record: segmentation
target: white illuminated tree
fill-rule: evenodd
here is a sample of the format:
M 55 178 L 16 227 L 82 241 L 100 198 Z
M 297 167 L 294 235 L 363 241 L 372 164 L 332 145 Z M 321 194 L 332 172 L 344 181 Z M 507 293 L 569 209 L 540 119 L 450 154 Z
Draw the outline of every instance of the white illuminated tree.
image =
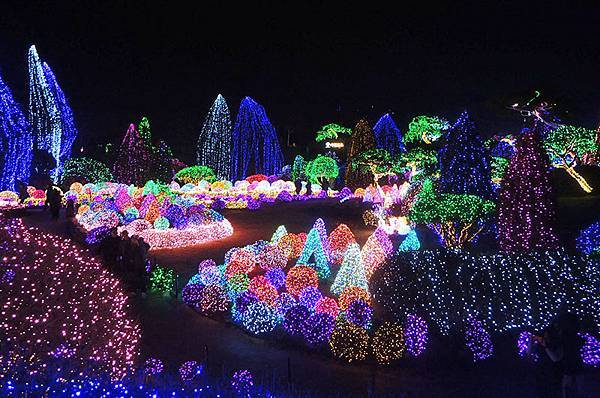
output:
M 218 179 L 230 179 L 230 173 L 231 146 L 232 136 L 232 128 L 229 109 L 223 96 L 219 94 L 209 110 L 199 136 L 197 148 L 197 164 L 211 167 L 215 172 Z

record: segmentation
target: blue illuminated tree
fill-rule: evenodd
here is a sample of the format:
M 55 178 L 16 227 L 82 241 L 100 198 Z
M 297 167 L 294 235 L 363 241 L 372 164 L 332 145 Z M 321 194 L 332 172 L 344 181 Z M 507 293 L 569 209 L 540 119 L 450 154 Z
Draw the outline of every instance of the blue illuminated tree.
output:
M 233 148 L 231 159 L 231 179 L 242 179 L 249 175 L 256 174 L 272 175 L 278 173 L 283 165 L 283 156 L 276 132 L 268 118 L 263 107 L 250 97 L 245 97 L 241 103 L 232 134 Z
M 231 164 L 231 152 L 232 130 L 230 114 L 226 101 L 222 95 L 218 94 L 206 117 L 198 140 L 197 149 L 197 164 L 211 167 L 215 172 L 218 179 L 229 179 Z
M 483 142 L 475 130 L 475 126 L 465 110 L 459 117 L 447 134 L 445 146 L 439 152 L 440 177 L 439 188 L 441 192 L 446 193 L 475 195 L 487 199 L 491 198 L 493 194 L 490 172 L 489 156 Z
M 376 140 L 377 148 L 387 150 L 390 154 L 393 157 L 401 153 L 406 151 L 402 139 L 401 132 L 390 115 L 386 113 L 379 119 L 373 128 Z
M 29 77 L 29 117 L 34 137 L 34 149 L 47 152 L 53 157 L 56 166 L 59 163 L 60 156 L 61 123 L 59 111 L 51 91 L 47 82 L 42 63 L 37 53 L 35 46 L 31 46 L 28 55 Z
M 15 101 L 9 88 L 0 77 L 0 186 L 0 190 L 16 190 L 15 182 L 18 180 L 24 182 L 28 181 L 30 172 L 33 144 L 30 126 L 20 107 Z
M 55 76 L 48 64 L 44 62 L 43 67 L 46 81 L 55 101 L 58 110 L 60 115 L 60 125 L 61 129 L 60 146 L 60 158 L 57 166 L 60 174 L 64 162 L 71 158 L 73 143 L 78 134 L 75 124 L 72 110 L 70 108 L 62 90 L 58 84 Z
M 29 116 L 34 138 L 34 149 L 46 152 L 54 159 L 54 168 L 51 173 L 55 183 L 58 179 L 64 161 L 70 158 L 72 145 L 77 135 L 77 131 L 74 124 L 73 115 L 52 71 L 47 64 L 43 63 L 39 57 L 35 46 L 31 46 L 28 55 L 29 77 Z

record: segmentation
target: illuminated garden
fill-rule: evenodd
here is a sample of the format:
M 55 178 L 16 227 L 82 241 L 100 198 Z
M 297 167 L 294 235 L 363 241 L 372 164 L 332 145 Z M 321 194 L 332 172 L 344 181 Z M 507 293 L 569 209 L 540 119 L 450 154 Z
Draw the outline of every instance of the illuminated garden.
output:
M 32 44 L 27 50 L 27 87 L 18 87 L 19 63 L 0 59 L 0 391 L 0 396 L 239 397 L 404 396 L 468 396 L 478 382 L 491 386 L 497 396 L 535 396 L 536 383 L 527 373 L 553 362 L 560 341 L 561 365 L 568 357 L 589 391 L 599 391 L 600 345 L 600 127 L 565 121 L 556 115 L 561 106 L 534 89 L 515 103 L 498 105 L 509 115 L 511 130 L 481 128 L 479 121 L 488 116 L 469 111 L 409 113 L 382 110 L 348 119 L 338 111 L 294 135 L 280 128 L 265 91 L 241 97 L 219 95 L 194 99 L 206 104 L 193 129 L 185 130 L 185 145 L 160 123 L 155 126 L 152 113 L 134 112 L 102 143 L 83 128 L 87 115 L 79 115 L 66 88 L 75 86 L 67 73 L 54 73 L 46 59 L 63 66 L 67 61 Z

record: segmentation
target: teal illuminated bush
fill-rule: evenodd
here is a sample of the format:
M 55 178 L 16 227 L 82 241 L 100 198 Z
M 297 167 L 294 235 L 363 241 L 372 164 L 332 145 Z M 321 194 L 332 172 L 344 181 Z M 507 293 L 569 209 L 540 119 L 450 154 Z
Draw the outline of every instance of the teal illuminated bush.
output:
M 79 158 L 73 158 L 66 161 L 63 167 L 63 172 L 60 180 L 63 182 L 75 181 L 83 183 L 95 183 L 111 181 L 113 180 L 113 175 L 108 167 L 103 163 L 94 159 L 83 157 Z
M 210 182 L 214 182 L 216 178 L 215 173 L 213 169 L 207 166 L 192 166 L 184 168 L 175 174 L 175 178 L 185 184 L 190 183 L 196 184 L 203 180 Z

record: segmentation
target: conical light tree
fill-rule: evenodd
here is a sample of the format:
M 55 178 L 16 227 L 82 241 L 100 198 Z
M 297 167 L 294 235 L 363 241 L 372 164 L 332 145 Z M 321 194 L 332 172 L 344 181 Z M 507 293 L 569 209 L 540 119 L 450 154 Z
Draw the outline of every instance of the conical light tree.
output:
M 114 164 L 113 171 L 114 177 L 118 183 L 133 184 L 137 186 L 143 186 L 148 178 L 151 169 L 152 155 L 146 146 L 140 135 L 136 129 L 134 124 L 130 124 L 118 152 L 117 158 Z
M 377 148 L 387 150 L 390 154 L 393 157 L 401 153 L 406 151 L 402 140 L 402 136 L 400 130 L 388 112 L 380 118 L 374 126 L 373 129 L 375 136 Z
M 377 148 L 376 147 L 375 137 L 367 121 L 363 119 L 358 121 L 353 131 L 348 157 L 345 179 L 345 184 L 352 189 L 355 189 L 359 187 L 365 187 L 373 180 L 370 174 L 365 172 L 360 168 L 353 165 L 354 158 L 364 151 Z
M 57 81 L 55 76 L 48 64 L 44 61 L 43 67 L 47 83 L 55 102 L 60 115 L 61 138 L 60 141 L 60 157 L 57 166 L 59 175 L 62 171 L 62 168 L 64 163 L 71 158 L 73 144 L 78 134 L 74 119 L 73 112 L 69 106 L 65 96 Z
M 174 174 L 173 161 L 173 154 L 171 149 L 167 143 L 163 140 L 160 140 L 157 146 L 153 148 L 155 153 L 153 153 L 155 168 L 155 174 L 153 178 L 159 181 L 166 182 L 170 182 L 173 178 Z
M 309 265 L 314 267 L 321 279 L 329 277 L 330 271 L 329 265 L 331 262 L 331 255 L 327 234 L 323 220 L 320 218 L 315 221 L 312 229 L 308 233 L 306 241 L 301 253 L 297 261 L 297 265 Z M 314 257 L 314 263 L 311 262 Z
M 215 172 L 218 179 L 229 179 L 230 175 L 231 159 L 232 126 L 231 125 L 230 112 L 223 96 L 219 93 L 206 116 L 198 141 L 197 148 L 197 164 L 211 167 Z
M 54 160 L 55 166 L 51 173 L 54 181 L 58 180 L 64 162 L 70 158 L 72 145 L 77 135 L 77 131 L 74 124 L 73 115 L 52 71 L 47 64 L 43 63 L 39 57 L 35 46 L 31 46 L 28 55 L 29 77 L 29 116 L 35 141 L 34 148 L 49 153 Z
M 253 174 L 273 175 L 279 172 L 283 166 L 283 156 L 277 135 L 267 116 L 264 108 L 250 97 L 245 97 L 241 103 L 232 134 L 233 150 L 231 158 L 231 179 L 241 179 Z
M 348 246 L 343 258 L 341 266 L 330 289 L 333 294 L 340 295 L 346 288 L 353 287 L 358 287 L 368 291 L 368 283 L 364 267 L 361 260 L 361 251 L 359 245 L 356 243 L 350 243 Z
M 365 269 L 367 280 L 370 280 L 374 272 L 382 266 L 392 253 L 393 249 L 393 244 L 386 233 L 381 228 L 377 228 L 371 236 L 367 240 L 361 251 L 361 260 Z
M 138 130 L 141 137 L 145 144 L 146 144 L 147 148 L 152 149 L 152 137 L 150 125 L 149 120 L 146 116 L 143 116 L 139 124 L 138 125 Z
M 465 194 L 475 195 L 487 199 L 491 198 L 493 194 L 490 172 L 489 156 L 483 142 L 475 130 L 475 126 L 465 110 L 459 117 L 446 136 L 446 141 L 438 156 L 441 174 L 439 182 L 439 189 L 442 193 Z
M 24 182 L 28 181 L 30 172 L 33 144 L 30 126 L 20 107 L 13 97 L 9 88 L 0 77 L 0 178 L 0 190 L 16 190 L 15 184 L 17 180 Z
M 356 243 L 356 240 L 354 234 L 346 224 L 341 224 L 333 230 L 329 236 L 328 241 L 331 254 L 332 262 L 333 263 L 338 265 L 342 262 L 348 247 L 351 243 Z
M 53 95 L 48 84 L 42 63 L 39 57 L 35 46 L 31 46 L 28 55 L 29 77 L 29 117 L 35 139 L 34 148 L 48 152 L 54 159 L 56 167 L 58 165 L 60 157 L 61 125 L 60 114 Z
M 501 184 L 501 189 L 498 202 L 498 242 L 501 248 L 506 251 L 525 251 L 555 249 L 560 245 L 554 227 L 555 215 L 553 189 L 550 183 L 548 158 L 540 143 L 538 134 L 533 131 L 525 131 L 516 143 L 516 149 Z

